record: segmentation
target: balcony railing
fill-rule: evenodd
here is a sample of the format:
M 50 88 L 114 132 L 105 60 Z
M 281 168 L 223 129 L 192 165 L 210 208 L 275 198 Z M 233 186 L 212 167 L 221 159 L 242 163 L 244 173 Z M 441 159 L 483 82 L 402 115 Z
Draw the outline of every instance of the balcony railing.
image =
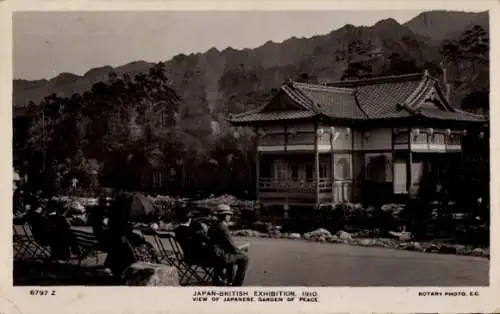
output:
M 260 191 L 285 192 L 315 192 L 316 188 L 316 180 L 310 179 L 295 180 L 291 179 L 287 180 L 282 180 L 271 178 L 260 178 L 259 187 Z M 327 192 L 331 191 L 332 187 L 332 181 L 328 178 L 319 178 L 319 188 L 320 192 Z
M 439 151 L 448 150 L 453 150 L 460 149 L 461 145 L 461 139 L 460 135 L 451 133 L 453 134 L 448 135 L 444 134 L 436 133 L 432 135 L 425 133 L 420 133 L 417 135 L 412 135 L 411 140 L 411 145 L 412 149 L 423 150 L 441 150 Z
M 312 179 L 296 180 L 291 179 L 287 180 L 282 180 L 271 178 L 260 178 L 259 183 L 259 190 L 263 192 L 287 192 L 289 193 L 298 192 L 302 193 L 307 192 L 311 192 L 311 193 L 316 191 L 316 181 Z M 333 181 L 329 178 L 319 178 L 319 193 L 328 193 L 332 192 L 332 185 L 337 189 L 345 189 L 346 187 L 351 185 L 351 183 L 346 181 Z

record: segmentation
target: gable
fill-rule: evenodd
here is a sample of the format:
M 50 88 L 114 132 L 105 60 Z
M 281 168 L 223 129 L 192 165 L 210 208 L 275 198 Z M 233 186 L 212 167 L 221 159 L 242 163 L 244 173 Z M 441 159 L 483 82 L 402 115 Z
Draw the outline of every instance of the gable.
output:
M 446 100 L 443 92 L 437 83 L 435 83 L 430 86 L 426 89 L 424 96 L 420 100 L 415 106 L 415 109 L 421 108 L 424 109 L 437 109 L 445 111 L 453 111 L 453 107 L 452 109 Z
M 292 110 L 305 110 L 307 109 L 297 103 L 292 99 L 290 97 L 282 88 L 280 90 L 267 106 L 264 107 L 260 112 L 264 113 L 265 112 L 287 111 Z

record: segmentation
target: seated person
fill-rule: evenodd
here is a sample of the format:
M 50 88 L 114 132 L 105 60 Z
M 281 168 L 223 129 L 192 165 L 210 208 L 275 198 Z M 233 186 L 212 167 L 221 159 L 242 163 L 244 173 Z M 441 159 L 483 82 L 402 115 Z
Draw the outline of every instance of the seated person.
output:
M 130 211 L 131 199 L 125 193 L 117 197 L 110 209 L 110 214 L 107 232 L 107 244 L 108 254 L 104 265 L 111 270 L 116 279 L 121 282 L 125 269 L 130 265 L 139 261 L 143 262 L 158 263 L 159 261 L 158 255 L 154 247 L 145 239 L 134 232 L 130 218 Z
M 78 249 L 77 245 L 70 228 L 71 226 L 64 214 L 64 208 L 54 201 L 49 201 L 46 210 L 48 213 L 47 217 L 50 229 L 49 233 L 51 254 L 52 259 L 59 260 L 66 260 L 71 257 L 71 252 L 77 253 Z
M 183 252 L 185 261 L 189 264 L 209 265 L 213 261 L 207 235 L 208 228 L 202 223 L 196 220 L 192 220 L 192 213 L 186 210 L 185 212 L 179 213 L 177 219 L 179 224 L 174 231 L 176 240 L 180 245 Z
M 50 225 L 47 217 L 43 214 L 43 210 L 40 208 L 33 209 L 32 205 L 27 203 L 26 208 L 27 212 L 24 217 L 25 221 L 29 224 L 34 238 L 37 243 L 43 246 L 48 246 L 50 242 L 50 236 L 49 238 L 50 230 Z
M 221 264 L 222 269 L 217 267 L 216 271 L 220 274 L 224 268 L 227 273 L 227 279 L 230 285 L 235 286 L 242 286 L 248 264 L 248 256 L 240 250 L 233 240 L 228 227 L 232 214 L 231 208 L 228 205 L 220 204 L 214 214 L 217 218 L 217 222 L 214 223 L 210 229 L 208 234 L 215 254 Z M 236 273 L 233 279 L 234 267 L 235 265 L 237 268 Z

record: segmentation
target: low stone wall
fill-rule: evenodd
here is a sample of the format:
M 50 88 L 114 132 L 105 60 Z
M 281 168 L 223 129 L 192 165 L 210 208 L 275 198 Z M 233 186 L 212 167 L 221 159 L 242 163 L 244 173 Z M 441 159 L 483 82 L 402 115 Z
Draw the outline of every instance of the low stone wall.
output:
M 434 253 L 479 256 L 489 258 L 490 253 L 488 248 L 482 248 L 456 244 L 439 243 L 439 241 L 425 242 L 416 242 L 407 237 L 396 238 L 358 238 L 349 233 L 344 231 L 340 231 L 333 235 L 328 231 L 324 229 L 319 229 L 305 234 L 293 233 L 282 233 L 278 230 L 274 230 L 267 233 L 264 233 L 248 229 L 243 230 L 238 230 L 231 232 L 235 236 L 271 238 L 300 239 L 309 241 L 331 243 L 336 243 L 359 246 L 372 247 L 380 247 L 392 249 L 396 249 Z
M 129 286 L 179 286 L 179 280 L 177 268 L 161 264 L 155 264 L 139 262 L 129 266 L 125 272 L 124 278 L 125 280 L 125 284 Z

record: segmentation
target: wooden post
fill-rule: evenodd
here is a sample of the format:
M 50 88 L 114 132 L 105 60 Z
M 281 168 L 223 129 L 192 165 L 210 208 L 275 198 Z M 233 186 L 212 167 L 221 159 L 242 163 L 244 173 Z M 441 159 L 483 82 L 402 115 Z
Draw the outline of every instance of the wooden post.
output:
M 412 176 L 412 168 L 411 170 L 412 164 L 412 154 L 411 147 L 412 135 L 412 130 L 413 129 L 409 128 L 408 137 L 408 151 L 406 165 L 406 173 L 407 171 L 406 180 L 407 180 L 406 185 L 406 189 L 409 197 L 411 196 Z
M 255 149 L 255 158 L 256 176 L 255 174 L 256 182 L 256 193 L 256 200 L 259 205 L 260 202 L 260 192 L 259 194 L 260 186 L 260 154 L 258 149 L 259 145 L 259 140 L 258 127 L 256 127 L 255 130 L 256 134 Z
M 392 176 L 391 174 L 392 182 L 392 198 L 394 198 L 395 185 L 395 181 L 394 177 L 395 173 L 394 174 L 395 155 L 394 143 L 395 137 L 395 130 L 396 129 L 392 128 L 391 137 L 391 170 Z
M 318 148 L 319 144 L 318 123 L 317 121 L 315 124 L 315 143 L 314 148 L 315 146 L 314 153 L 315 162 L 314 165 L 315 187 L 315 204 L 316 208 L 318 208 L 320 203 L 320 199 L 319 180 L 319 150 Z
M 331 148 L 331 181 L 332 205 L 337 202 L 335 197 L 336 193 L 335 182 L 335 169 L 334 142 L 335 136 L 334 132 L 331 132 L 330 138 Z

